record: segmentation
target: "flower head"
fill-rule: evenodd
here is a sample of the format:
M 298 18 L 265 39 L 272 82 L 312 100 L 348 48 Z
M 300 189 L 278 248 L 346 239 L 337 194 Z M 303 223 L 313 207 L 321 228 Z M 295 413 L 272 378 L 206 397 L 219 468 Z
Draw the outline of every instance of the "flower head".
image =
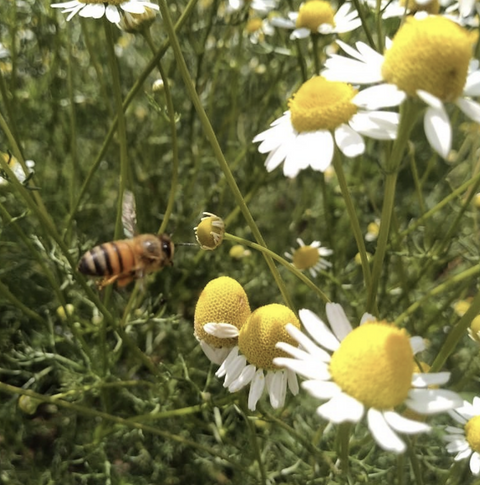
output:
M 371 242 L 376 240 L 379 234 L 380 226 L 380 221 L 379 219 L 375 219 L 375 221 L 368 224 L 367 228 L 367 232 L 365 235 L 365 239 L 367 242 Z
M 480 70 L 470 71 L 472 52 L 472 47 L 476 41 L 476 34 L 470 32 L 450 20 L 440 16 L 418 16 L 407 18 L 383 56 L 374 51 L 363 43 L 357 42 L 356 50 L 340 42 L 339 44 L 353 59 L 335 55 L 328 59 L 323 74 L 328 79 L 358 84 L 383 83 L 361 91 L 352 102 L 356 105 L 373 109 L 384 107 L 399 106 L 407 97 L 420 98 L 427 106 L 424 118 L 424 129 L 431 147 L 446 159 L 451 147 L 452 129 L 443 103 L 454 102 L 468 117 L 480 123 L 480 105 L 465 96 L 480 95 Z
M 220 364 L 229 352 L 237 343 L 238 332 L 246 322 L 251 313 L 248 298 L 242 286 L 233 278 L 222 276 L 211 281 L 207 284 L 200 295 L 196 306 L 194 318 L 194 335 L 200 342 L 202 349 L 212 362 Z M 219 338 L 206 332 L 204 328 L 206 324 L 216 324 L 221 325 L 226 324 L 236 329 L 232 335 L 226 338 Z
M 301 271 L 308 269 L 312 277 L 316 277 L 319 271 L 324 270 L 330 267 L 331 263 L 322 258 L 333 254 L 333 250 L 322 247 L 320 241 L 314 241 L 309 245 L 305 245 L 302 239 L 298 238 L 297 243 L 301 246 L 297 249 L 291 249 L 292 253 L 285 253 L 285 256 L 292 260 L 292 263 L 294 267 Z
M 334 139 L 339 149 L 348 157 L 356 157 L 365 151 L 365 144 L 361 134 L 378 139 L 395 139 L 399 115 L 391 113 L 360 110 L 351 102 L 357 92 L 351 85 L 341 82 L 331 82 L 320 76 L 305 82 L 289 101 L 289 109 L 283 116 L 272 123 L 270 128 L 255 137 L 252 142 L 260 142 L 259 153 L 269 153 L 265 164 L 268 171 L 272 171 L 284 161 L 284 174 L 289 177 L 294 177 L 303 169 L 309 166 L 316 170 L 324 172 L 331 164 L 334 151 Z
M 145 7 L 144 12 L 140 13 L 133 13 L 125 12 L 120 21 L 118 25 L 123 30 L 127 32 L 132 33 L 140 32 L 144 29 L 149 27 L 154 21 L 156 16 L 156 11 L 149 7 Z
M 461 427 L 446 426 L 446 430 L 447 434 L 444 438 L 448 443 L 446 448 L 449 453 L 456 453 L 454 460 L 458 461 L 466 459 L 470 457 L 470 469 L 473 475 L 480 475 L 480 397 L 475 397 L 472 404 L 465 400 L 462 405 L 448 412 L 451 416 Z
M 138 15 L 144 14 L 149 10 L 159 10 L 158 5 L 144 0 L 70 0 L 68 1 L 50 5 L 54 8 L 61 8 L 63 13 L 68 13 L 67 22 L 78 13 L 81 17 L 98 19 L 104 16 L 112 23 L 119 24 L 121 20 L 122 14 L 126 13 Z
M 291 39 L 305 38 L 312 34 L 321 34 L 325 35 L 335 33 L 343 33 L 353 31 L 361 25 L 361 21 L 358 17 L 358 13 L 354 9 L 351 13 L 351 4 L 345 3 L 335 12 L 329 2 L 322 0 L 308 0 L 301 5 L 298 12 L 289 12 L 289 19 L 276 18 L 272 19 L 272 25 L 282 28 L 293 29 Z
M 284 405 L 287 386 L 295 396 L 298 392 L 298 385 L 295 373 L 287 369 L 281 369 L 273 362 L 276 357 L 281 357 L 287 355 L 276 347 L 277 342 L 288 341 L 294 345 L 294 341 L 287 333 L 284 327 L 288 324 L 298 329 L 300 324 L 296 316 L 288 307 L 278 304 L 269 304 L 254 311 L 239 331 L 234 328 L 223 325 L 209 324 L 204 330 L 220 338 L 234 333 L 238 333 L 238 345 L 230 353 L 216 373 L 217 377 L 225 377 L 224 386 L 228 388 L 230 392 L 236 392 L 250 384 L 248 406 L 250 410 L 255 410 L 258 401 L 266 388 L 269 394 L 272 407 L 277 408 Z
M 359 327 L 352 329 L 341 306 L 330 302 L 326 307 L 327 315 L 332 331 L 318 317 L 308 310 L 300 310 L 300 317 L 311 336 L 321 347 L 296 328 L 287 325 L 287 332 L 301 345 L 302 349 L 283 343 L 277 345 L 294 358 L 276 358 L 274 363 L 291 369 L 307 378 L 302 386 L 315 397 L 327 401 L 317 409 L 318 414 L 331 422 L 340 423 L 345 421 L 359 422 L 366 412 L 369 429 L 377 442 L 384 449 L 398 453 L 405 452 L 406 446 L 395 432 L 410 434 L 428 431 L 429 425 L 403 417 L 394 410 L 398 406 L 405 405 L 410 409 L 420 414 L 429 414 L 444 411 L 458 406 L 461 401 L 458 395 L 449 391 L 425 388 L 432 384 L 443 384 L 449 379 L 449 373 L 415 373 L 414 353 L 423 349 L 423 340 L 417 337 L 410 338 L 406 331 L 384 321 L 376 321 L 373 316 L 365 314 Z
M 8 165 L 19 182 L 23 184 L 27 182 L 32 175 L 35 164 L 34 160 L 26 160 L 25 163 L 28 172 L 27 176 L 26 174 L 17 158 L 10 154 L 6 153 L 0 152 L 0 156 Z M 0 186 L 8 183 L 9 177 L 5 170 L 3 170 L 0 164 Z
M 225 230 L 225 224 L 221 218 L 209 212 L 203 212 L 204 216 L 198 226 L 194 228 L 196 239 L 203 250 L 214 250 L 222 243 Z

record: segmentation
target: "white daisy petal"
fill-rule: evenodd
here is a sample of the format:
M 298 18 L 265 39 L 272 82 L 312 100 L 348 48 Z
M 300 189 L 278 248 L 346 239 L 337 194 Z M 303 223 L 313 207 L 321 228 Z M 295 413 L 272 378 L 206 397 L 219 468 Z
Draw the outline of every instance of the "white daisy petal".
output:
M 233 338 L 238 337 L 239 333 L 238 328 L 233 325 L 226 323 L 216 323 L 212 322 L 210 323 L 206 323 L 203 328 L 207 334 L 220 338 Z
M 471 449 L 468 443 L 464 438 L 462 439 L 458 439 L 447 444 L 446 448 L 449 453 L 456 453 L 457 455 L 455 459 L 457 461 L 468 457 L 471 453 Z
M 456 102 L 457 106 L 462 110 L 462 112 L 474 121 L 480 124 L 480 105 L 476 102 L 472 100 L 464 98 L 459 98 Z
M 318 408 L 317 413 L 323 418 L 336 424 L 347 421 L 356 423 L 360 421 L 364 413 L 364 405 L 352 397 L 344 393 L 340 393 L 335 395 L 332 399 Z
M 118 9 L 115 5 L 107 5 L 105 13 L 106 17 L 111 23 L 117 24 L 121 21 L 120 13 Z
M 312 396 L 322 400 L 328 400 L 341 393 L 341 389 L 336 383 L 332 382 L 323 382 L 315 380 L 302 381 L 301 387 L 307 391 Z
M 453 435 L 462 435 L 460 436 L 464 437 L 464 430 L 465 429 L 452 426 L 446 426 L 444 430 L 451 434 L 449 435 L 447 435 L 443 438 L 446 439 L 450 436 L 456 437 Z
M 410 389 L 406 403 L 409 408 L 420 414 L 432 414 L 441 412 L 456 408 L 462 405 L 463 401 L 459 395 L 453 391 L 437 389 Z
M 367 416 L 368 426 L 375 440 L 383 449 L 397 453 L 403 453 L 406 449 L 406 445 L 396 434 L 390 427 L 382 413 L 374 408 L 368 409 Z
M 337 350 L 340 344 L 338 340 L 322 320 L 315 314 L 309 310 L 303 309 L 299 311 L 300 319 L 308 332 L 316 342 L 326 349 L 333 351 Z M 327 305 L 327 317 L 328 315 L 328 303 Z
M 272 171 L 280 165 L 285 159 L 290 147 L 287 142 L 274 150 L 270 152 L 265 162 L 265 166 L 268 172 Z
M 468 75 L 464 89 L 463 93 L 468 96 L 480 96 L 480 70 L 476 70 Z
M 406 93 L 393 84 L 381 84 L 379 85 L 370 87 L 362 90 L 351 100 L 357 106 L 374 110 L 381 108 L 399 106 L 406 98 Z
M 88 18 L 93 18 L 97 19 L 102 17 L 103 16 L 105 12 L 105 8 L 104 4 L 86 4 L 79 13 L 80 18 L 81 17 Z
M 290 335 L 294 338 L 299 337 L 298 343 L 301 341 L 310 345 L 311 351 L 307 349 L 304 345 L 302 345 L 303 349 L 296 347 L 284 342 L 279 342 L 276 344 L 276 348 L 281 349 L 296 359 L 301 360 L 308 360 L 314 362 L 318 360 L 326 363 L 330 361 L 330 355 L 322 349 L 318 347 L 312 342 L 302 333 L 292 325 L 290 324 L 298 332 L 291 331 Z
M 326 311 L 327 317 L 333 332 L 340 343 L 352 330 L 352 327 L 341 305 L 336 303 L 326 303 Z M 326 347 L 333 351 L 337 350 L 338 346 L 334 348 Z
M 415 434 L 430 431 L 431 427 L 425 423 L 409 419 L 406 418 L 393 411 L 384 411 L 383 415 L 386 421 L 395 431 L 407 434 Z
M 349 125 L 360 134 L 373 138 L 381 140 L 392 140 L 396 138 L 397 131 L 400 118 L 398 113 L 377 111 L 365 112 L 359 111 L 350 120 Z
M 236 392 L 250 383 L 254 377 L 257 368 L 253 365 L 248 365 L 244 367 L 238 378 L 233 381 L 228 387 L 228 389 L 231 393 Z
M 437 373 L 417 373 L 413 374 L 412 379 L 412 387 L 426 387 L 432 385 L 442 385 L 448 382 L 450 376 L 450 372 L 441 372 Z
M 237 346 L 232 349 L 225 360 L 217 371 L 215 375 L 218 377 L 222 377 L 226 374 L 227 370 L 227 369 L 231 364 L 238 356 L 239 350 L 238 346 Z
M 470 462 L 470 469 L 472 473 L 472 474 L 476 475 L 476 476 L 480 474 L 480 457 L 479 453 L 475 452 L 474 452 L 471 457 Z
M 291 41 L 292 40 L 297 39 L 303 39 L 309 37 L 311 33 L 310 29 L 306 28 L 299 28 L 294 30 L 290 36 Z
M 265 379 L 264 374 L 262 369 L 259 369 L 255 374 L 250 386 L 250 390 L 248 400 L 248 409 L 255 412 L 256 406 L 258 401 L 262 395 L 265 387 Z
M 139 2 L 135 0 L 131 0 L 120 3 L 120 7 L 125 11 L 131 13 L 137 14 L 141 14 L 145 12 L 145 8 L 143 4 L 143 2 Z
M 212 347 L 203 340 L 201 340 L 200 343 L 201 348 L 209 360 L 217 365 L 221 365 L 224 361 L 230 352 L 232 348 L 216 348 Z
M 273 364 L 281 368 L 285 367 L 298 374 L 299 374 L 308 379 L 325 380 L 329 380 L 331 377 L 327 366 L 321 363 L 317 363 L 317 365 L 311 365 L 315 363 L 311 361 L 299 361 L 299 360 L 281 357 L 277 357 L 273 359 Z
M 326 363 L 330 361 L 330 356 L 327 352 L 320 348 L 311 340 L 304 334 L 292 324 L 287 324 L 285 328 L 291 337 L 295 339 L 302 347 L 313 359 L 317 359 L 321 361 Z M 302 315 L 303 311 L 308 312 L 308 310 L 300 310 L 299 314 L 303 323 Z M 308 330 L 310 329 L 304 324 Z M 285 350 L 288 352 L 288 350 L 284 349 Z
M 434 108 L 430 106 L 426 111 L 424 118 L 424 128 L 426 136 L 431 146 L 438 154 L 446 159 L 451 149 L 452 133 L 450 122 L 447 114 L 443 106 L 440 108 Z
M 226 373 L 224 383 L 224 387 L 227 388 L 238 378 L 247 364 L 246 358 L 242 355 L 238 355 L 237 357 L 230 362 L 226 367 Z M 219 377 L 219 371 L 217 371 L 216 376 Z
M 412 347 L 413 354 L 415 355 L 420 352 L 426 349 L 424 338 L 417 336 L 415 336 L 410 338 L 410 343 Z
M 288 29 L 294 29 L 295 27 L 295 21 L 290 20 L 292 19 L 288 19 L 277 17 L 273 17 L 270 21 L 273 26 L 276 27 Z
M 299 386 L 297 377 L 296 373 L 292 371 L 289 369 L 285 369 L 285 372 L 287 376 L 287 381 L 288 387 L 292 395 L 296 396 L 299 392 Z
M 286 393 L 287 385 L 287 377 L 286 372 L 280 371 L 268 371 L 266 381 L 266 385 L 269 395 L 272 408 L 277 409 L 284 406 L 285 402 Z
M 461 451 L 454 457 L 454 461 L 460 461 L 466 459 L 472 455 L 472 451 L 470 447 L 468 445 L 467 449 L 465 449 Z
M 364 153 L 365 149 L 365 143 L 361 135 L 360 135 L 354 130 L 350 126 L 343 124 L 335 130 L 335 140 L 337 145 L 342 152 L 345 156 L 351 158 L 356 157 Z

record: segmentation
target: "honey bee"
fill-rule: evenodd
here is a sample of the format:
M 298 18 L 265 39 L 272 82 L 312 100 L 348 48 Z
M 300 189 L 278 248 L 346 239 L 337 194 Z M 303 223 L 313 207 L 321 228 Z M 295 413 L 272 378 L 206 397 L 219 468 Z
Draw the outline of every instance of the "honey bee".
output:
M 170 238 L 167 234 L 142 234 L 129 239 L 119 240 L 98 245 L 84 254 L 80 260 L 78 267 L 79 272 L 86 275 L 104 277 L 99 283 L 99 288 L 102 288 L 117 281 L 118 286 L 122 287 L 137 279 L 142 278 L 147 274 L 157 271 L 166 266 L 173 265 L 174 245 Z

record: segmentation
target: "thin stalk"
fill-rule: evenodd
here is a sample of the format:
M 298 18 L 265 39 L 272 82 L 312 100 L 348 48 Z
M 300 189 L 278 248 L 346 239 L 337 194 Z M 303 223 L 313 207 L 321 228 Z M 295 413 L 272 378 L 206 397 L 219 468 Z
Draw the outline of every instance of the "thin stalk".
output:
M 188 95 L 195 107 L 206 136 L 209 141 L 228 184 L 237 204 L 240 208 L 248 225 L 258 243 L 266 248 L 266 244 L 246 204 L 225 158 L 207 115 L 202 105 L 189 74 L 189 72 L 178 41 L 174 29 L 168 6 L 166 0 L 160 0 L 159 5 L 165 28 L 169 37 L 177 64 L 177 68 L 182 76 Z M 264 254 L 268 266 L 287 306 L 293 309 L 293 305 L 284 283 L 272 258 L 268 255 Z

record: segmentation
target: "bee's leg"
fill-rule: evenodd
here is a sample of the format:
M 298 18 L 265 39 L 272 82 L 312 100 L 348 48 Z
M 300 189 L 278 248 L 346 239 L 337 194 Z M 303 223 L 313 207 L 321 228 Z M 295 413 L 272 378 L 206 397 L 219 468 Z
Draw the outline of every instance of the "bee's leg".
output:
M 120 275 L 116 277 L 117 285 L 119 287 L 123 287 L 127 285 L 131 282 L 136 279 L 134 275 L 129 274 L 127 275 Z
M 119 276 L 120 275 L 114 275 L 112 276 L 103 278 L 96 283 L 99 290 L 101 290 L 105 287 L 113 283 L 118 280 Z

